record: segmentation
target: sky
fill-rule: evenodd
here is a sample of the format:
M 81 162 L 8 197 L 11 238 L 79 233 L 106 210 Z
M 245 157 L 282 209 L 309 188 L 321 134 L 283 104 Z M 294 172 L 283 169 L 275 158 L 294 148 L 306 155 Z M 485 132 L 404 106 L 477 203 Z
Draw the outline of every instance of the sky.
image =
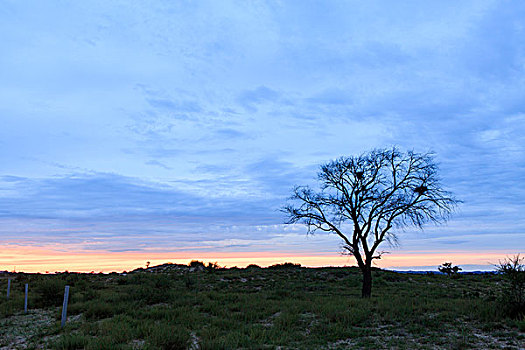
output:
M 291 260 L 308 266 L 355 265 L 353 258 L 341 254 L 341 241 L 334 235 L 320 233 L 307 236 L 303 225 L 285 225 L 286 218 L 280 210 L 296 185 L 315 185 L 320 165 L 338 157 L 357 155 L 375 148 L 393 147 L 420 152 L 435 151 L 443 186 L 464 202 L 446 225 L 398 231 L 400 246 L 383 248 L 389 252 L 376 266 L 395 269 L 433 269 L 446 260 L 469 269 L 490 269 L 504 257 L 525 252 L 525 4 L 520 1 L 250 1 L 0 1 L 0 270 L 35 271 L 120 271 L 163 262 L 216 261 L 225 266 L 268 265 Z

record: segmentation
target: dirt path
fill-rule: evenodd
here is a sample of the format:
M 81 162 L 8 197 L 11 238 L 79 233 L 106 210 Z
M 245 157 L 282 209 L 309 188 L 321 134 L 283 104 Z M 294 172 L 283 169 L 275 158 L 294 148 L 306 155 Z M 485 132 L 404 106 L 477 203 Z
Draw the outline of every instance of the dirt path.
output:
M 0 320 L 0 350 L 19 349 L 25 349 L 31 339 L 40 334 L 44 328 L 51 326 L 55 320 L 56 311 L 52 310 L 45 310 L 37 309 L 31 311 L 26 314 L 16 314 Z

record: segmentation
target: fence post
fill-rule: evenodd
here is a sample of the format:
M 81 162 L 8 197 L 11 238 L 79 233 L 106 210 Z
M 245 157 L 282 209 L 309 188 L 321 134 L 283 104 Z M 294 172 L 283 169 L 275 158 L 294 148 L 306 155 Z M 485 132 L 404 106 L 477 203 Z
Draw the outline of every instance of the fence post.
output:
M 24 309 L 24 313 L 27 313 L 28 303 L 28 285 L 26 282 L 25 287 L 25 292 Z
M 65 325 L 67 316 L 67 310 L 69 291 L 69 286 L 66 285 L 65 288 L 64 298 L 62 311 L 61 320 L 61 327 L 62 329 Z
M 11 278 L 8 278 L 7 294 L 7 299 L 9 299 L 10 294 L 11 282 Z

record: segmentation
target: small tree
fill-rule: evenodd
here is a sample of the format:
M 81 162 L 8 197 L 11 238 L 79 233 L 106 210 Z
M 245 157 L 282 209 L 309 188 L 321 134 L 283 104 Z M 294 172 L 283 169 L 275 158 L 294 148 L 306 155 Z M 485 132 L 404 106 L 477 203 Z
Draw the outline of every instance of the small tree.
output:
M 503 293 L 503 301 L 511 316 L 519 316 L 525 314 L 525 258 L 521 258 L 519 254 L 513 257 L 505 259 L 496 266 L 498 272 L 504 275 L 507 280 L 507 283 L 504 288 Z
M 457 266 L 453 266 L 451 262 L 446 262 L 439 266 L 438 269 L 441 273 L 447 274 L 449 276 L 456 275 L 463 269 Z
M 437 166 L 431 153 L 421 154 L 410 151 L 402 154 L 397 148 L 374 150 L 360 156 L 340 158 L 321 166 L 318 178 L 321 185 L 320 191 L 315 191 L 307 186 L 295 188 L 291 200 L 298 204 L 285 206 L 282 210 L 288 214 L 288 223 L 302 223 L 306 225 L 310 234 L 318 230 L 336 233 L 343 241 L 343 249 L 354 256 L 363 274 L 362 297 L 371 297 L 372 278 L 371 269 L 373 260 L 381 257 L 382 253 L 376 249 L 385 241 L 395 244 L 398 239 L 392 229 L 413 225 L 420 228 L 427 222 L 439 223 L 445 221 L 458 202 L 451 194 L 442 188 L 437 172 Z

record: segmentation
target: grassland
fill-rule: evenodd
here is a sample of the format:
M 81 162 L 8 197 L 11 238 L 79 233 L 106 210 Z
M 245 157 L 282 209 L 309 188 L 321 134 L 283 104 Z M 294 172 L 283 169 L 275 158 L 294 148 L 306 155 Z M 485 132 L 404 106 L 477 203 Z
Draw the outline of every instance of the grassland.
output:
M 451 278 L 444 275 L 412 275 L 378 270 L 373 273 L 373 296 L 369 300 L 360 298 L 361 276 L 356 268 L 329 268 L 309 269 L 296 267 L 232 269 L 204 269 L 172 268 L 168 266 L 126 274 L 73 274 L 41 275 L 19 274 L 9 276 L 13 279 L 11 298 L 0 301 L 0 349 L 236 349 L 523 349 L 525 345 L 525 320 L 508 318 L 498 298 L 504 281 L 500 275 L 463 275 L 458 278 Z M 72 287 L 66 328 L 60 329 L 60 316 L 63 288 L 67 284 Z M 24 283 L 30 286 L 29 313 L 23 314 Z M 0 278 L 0 286 L 5 291 L 7 275 Z

